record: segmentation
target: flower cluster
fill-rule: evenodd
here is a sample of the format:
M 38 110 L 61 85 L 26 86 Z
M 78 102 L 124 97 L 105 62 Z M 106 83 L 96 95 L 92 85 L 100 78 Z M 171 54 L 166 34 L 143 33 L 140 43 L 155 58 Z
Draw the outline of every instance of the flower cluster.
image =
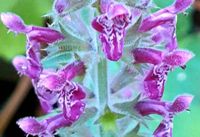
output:
M 187 94 L 179 95 L 173 102 L 165 101 L 162 98 L 167 78 L 169 72 L 178 67 L 185 69 L 187 62 L 194 57 L 192 52 L 185 50 L 179 49 L 176 34 L 176 29 L 177 15 L 183 12 L 192 4 L 193 0 L 177 0 L 171 5 L 154 13 L 149 13 L 148 8 L 151 7 L 151 0 L 140 0 L 136 1 L 120 0 L 98 0 L 92 5 L 98 9 L 98 16 L 89 20 L 91 26 L 88 26 L 86 22 L 82 21 L 83 18 L 79 16 L 81 8 L 90 13 L 92 17 L 97 14 L 95 10 L 89 9 L 88 11 L 89 0 L 82 0 L 78 1 L 70 0 L 55 0 L 52 14 L 53 22 L 51 27 L 47 28 L 29 25 L 26 25 L 20 17 L 11 13 L 1 13 L 1 19 L 3 23 L 11 32 L 26 34 L 27 39 L 26 52 L 26 56 L 18 56 L 13 59 L 13 64 L 20 75 L 25 75 L 31 78 L 34 88 L 44 112 L 48 113 L 52 112 L 56 104 L 59 109 L 55 114 L 41 120 L 33 117 L 28 117 L 20 119 L 17 123 L 22 130 L 26 133 L 34 136 L 47 137 L 53 136 L 58 129 L 64 127 L 68 127 L 78 120 L 83 113 L 87 110 L 87 106 L 94 106 L 99 108 L 98 118 L 104 122 L 103 118 L 107 119 L 107 114 L 103 115 L 106 110 L 109 110 L 109 114 L 114 115 L 114 120 L 118 119 L 118 114 L 122 114 L 125 120 L 130 115 L 138 115 L 142 117 L 154 114 L 160 115 L 164 118 L 153 134 L 156 137 L 172 137 L 173 119 L 175 115 L 188 109 L 191 102 L 192 102 L 193 96 Z M 40 50 L 42 44 L 49 44 L 53 50 L 48 53 L 48 57 L 59 55 L 64 52 L 73 53 L 76 59 L 69 63 L 55 69 L 49 69 L 45 68 L 41 60 Z M 142 76 L 140 98 L 127 103 L 119 103 L 112 98 L 118 97 L 117 92 L 126 89 L 131 90 L 123 93 L 125 100 L 132 97 L 132 90 L 129 86 L 134 86 L 135 78 L 140 77 L 141 75 L 138 70 L 138 64 L 146 64 L 147 68 L 141 71 L 147 71 Z M 111 79 L 108 74 L 108 69 L 107 64 L 110 63 L 107 59 L 117 64 L 122 68 L 113 83 L 108 81 Z M 72 79 L 85 74 L 83 81 L 81 78 L 81 84 Z M 79 46 L 82 48 L 75 50 L 70 50 L 72 45 Z M 86 92 L 92 90 L 91 98 L 86 98 Z M 99 51 L 100 46 L 106 58 L 102 57 Z M 143 39 L 148 40 L 148 44 L 141 44 Z M 91 36 L 96 31 L 99 37 Z M 159 50 L 156 45 L 165 45 Z M 118 136 L 126 136 L 124 132 Z M 93 48 L 83 48 L 86 45 Z M 69 50 L 62 50 L 62 46 Z M 114 113 L 116 109 L 122 110 Z M 135 39 L 132 44 L 130 39 Z M 90 27 L 95 30 L 89 31 Z M 84 122 L 89 119 L 84 118 Z M 58 50 L 53 52 L 54 48 Z M 93 99 L 96 101 L 93 105 Z M 121 112 L 126 111 L 126 113 Z
M 60 40 L 64 40 L 64 36 L 59 32 L 55 30 L 48 28 L 26 25 L 24 23 L 20 17 L 14 14 L 10 13 L 1 13 L 1 19 L 5 26 L 11 31 L 18 33 L 23 33 L 27 36 L 26 56 L 18 56 L 13 59 L 13 64 L 16 69 L 20 75 L 25 75 L 32 79 L 32 82 L 36 93 L 40 101 L 42 107 L 45 112 L 50 112 L 52 109 L 54 104 L 58 103 L 62 109 L 61 113 L 54 116 L 39 122 L 35 118 L 29 117 L 20 119 L 17 123 L 23 131 L 30 135 L 49 136 L 53 134 L 56 130 L 62 127 L 69 126 L 78 119 L 83 112 L 86 104 L 82 100 L 86 95 L 83 87 L 77 83 L 72 81 L 73 78 L 84 73 L 85 69 L 84 63 L 81 61 L 76 61 L 69 64 L 58 70 L 59 71 L 54 70 L 44 69 L 42 66 L 40 56 L 40 48 L 41 44 L 50 44 Z
M 173 120 L 174 116 L 178 113 L 188 109 L 189 106 L 193 98 L 191 95 L 182 95 L 176 98 L 174 102 L 171 103 L 166 101 L 162 101 L 163 91 L 164 93 L 165 81 L 166 83 L 168 73 L 177 67 L 181 67 L 181 68 L 185 69 L 185 65 L 194 55 L 189 51 L 178 49 L 178 45 L 176 35 L 176 18 L 177 14 L 184 11 L 192 4 L 192 0 L 187 0 L 183 1 L 177 0 L 172 5 L 166 8 L 160 10 L 148 16 L 143 19 L 138 30 L 140 32 L 151 32 L 152 35 L 151 40 L 156 44 L 164 43 L 165 49 L 161 50 L 154 48 L 150 48 L 144 47 L 140 48 L 136 48 L 132 50 L 132 54 L 134 59 L 134 64 L 138 64 L 145 63 L 149 64 L 151 69 L 147 73 L 142 81 L 142 93 L 145 97 L 145 99 L 138 102 L 134 107 L 142 116 L 153 114 L 161 115 L 164 118 L 153 134 L 156 137 L 172 137 Z

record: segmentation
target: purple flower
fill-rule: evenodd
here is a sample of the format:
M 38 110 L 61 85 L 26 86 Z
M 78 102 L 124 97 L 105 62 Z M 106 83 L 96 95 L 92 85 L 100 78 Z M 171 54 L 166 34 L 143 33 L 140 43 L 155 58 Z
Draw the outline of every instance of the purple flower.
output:
M 135 63 L 147 63 L 152 64 L 154 65 L 152 69 L 148 72 L 144 79 L 143 83 L 143 87 L 145 92 L 145 95 L 151 99 L 153 99 L 160 100 L 163 94 L 165 81 L 167 80 L 167 74 L 174 68 L 179 66 L 182 67 L 194 56 L 193 53 L 190 52 L 185 50 L 178 50 L 178 49 L 171 52 L 166 52 L 166 53 L 163 51 L 151 48 L 137 48 L 133 50 L 133 56 L 135 60 Z
M 23 21 L 20 17 L 12 13 L 2 13 L 1 15 L 1 19 L 3 23 L 8 29 L 17 33 L 22 33 L 26 34 L 27 38 L 31 44 L 33 42 L 44 43 L 49 44 L 55 42 L 59 40 L 63 40 L 64 38 L 64 36 L 57 31 L 49 28 L 40 27 L 36 26 L 26 26 Z
M 162 25 L 155 27 L 157 28 L 152 29 L 152 33 L 153 33 L 152 37 L 152 41 L 156 43 L 157 44 L 165 42 L 164 43 L 167 50 L 168 48 L 168 51 L 173 51 L 173 50 L 178 48 L 178 45 L 176 35 L 176 17 L 171 23 L 169 22 Z
M 42 68 L 40 62 L 40 54 L 39 47 L 41 47 L 37 44 L 33 45 L 35 46 L 27 46 L 26 57 L 24 56 L 16 56 L 13 60 L 13 64 L 16 69 L 17 70 L 19 74 L 28 76 L 29 77 L 32 79 L 36 79 L 39 78 L 40 74 L 42 70 Z
M 85 103 L 82 102 L 82 99 L 84 99 L 86 95 L 84 89 L 78 84 L 71 81 L 74 77 L 78 75 L 83 74 L 84 70 L 85 70 L 83 62 L 78 61 L 68 65 L 56 72 L 53 72 L 41 75 L 39 81 L 36 86 L 39 97 L 43 99 L 43 103 L 47 103 L 45 104 L 48 108 L 50 106 L 47 104 L 51 104 L 55 103 L 55 99 L 60 104 L 63 110 L 64 117 L 72 121 L 76 121 L 80 116 L 82 114 L 85 107 Z M 46 96 L 48 93 L 49 98 Z M 52 101 L 49 103 L 47 102 Z
M 158 12 L 152 14 L 144 19 L 143 20 L 140 25 L 139 29 L 138 30 L 139 32 L 143 32 L 150 31 L 152 29 L 167 23 L 173 23 L 176 15 L 172 14 L 172 13 L 165 9 L 164 9 L 157 11 Z
M 124 6 L 120 4 L 110 4 L 105 10 L 107 11 L 103 14 L 94 19 L 92 23 L 93 28 L 100 32 L 100 36 L 99 37 L 101 41 L 102 45 L 103 51 L 108 59 L 113 60 L 111 61 L 116 61 L 120 59 L 122 55 L 123 49 L 124 44 L 125 32 L 126 27 L 130 24 L 131 20 L 132 17 L 127 8 Z
M 176 0 L 174 4 L 170 6 L 160 10 L 143 19 L 143 20 L 138 30 L 140 32 L 152 31 L 153 34 L 152 39 L 154 42 L 158 43 L 165 42 L 166 44 L 166 48 L 170 51 L 171 51 L 177 48 L 176 31 L 176 20 L 177 14 L 182 12 L 184 11 L 192 4 L 193 0 Z
M 17 123 L 22 130 L 29 135 L 36 136 L 36 135 L 40 137 L 52 137 L 56 130 L 60 128 L 69 126 L 73 123 L 69 120 L 64 118 L 62 113 L 54 116 L 52 116 L 43 120 L 37 120 L 36 118 L 32 117 L 26 117 L 21 119 L 17 121 Z
M 164 102 L 153 100 L 147 100 L 139 101 L 134 107 L 138 113 L 142 115 L 143 116 L 145 116 L 153 114 L 161 115 L 163 118 L 162 122 L 160 124 L 154 132 L 155 133 L 153 133 L 155 137 L 164 137 L 164 136 L 168 137 L 172 137 L 173 119 L 176 114 L 180 112 L 182 112 L 188 109 L 190 104 L 191 104 L 193 97 L 194 96 L 188 95 L 180 95 L 182 96 L 178 96 L 172 103 L 170 102 Z
M 160 10 L 152 14 L 144 19 L 143 20 L 139 28 L 140 33 L 141 32 L 145 32 L 150 30 L 154 28 L 162 25 L 168 23 L 172 23 L 172 25 L 176 17 L 176 13 L 177 14 L 184 11 L 192 4 L 193 0 L 176 0 L 174 4 L 170 6 Z

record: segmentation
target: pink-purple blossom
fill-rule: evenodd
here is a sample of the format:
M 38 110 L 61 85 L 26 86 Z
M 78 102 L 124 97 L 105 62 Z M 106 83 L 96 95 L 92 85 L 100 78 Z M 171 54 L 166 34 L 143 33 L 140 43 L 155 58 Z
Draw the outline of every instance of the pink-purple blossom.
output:
M 63 112 L 65 118 L 70 120 L 72 121 L 76 121 L 80 116 L 83 112 L 85 107 L 85 103 L 81 100 L 84 99 L 86 95 L 85 94 L 84 88 L 80 85 L 76 83 L 71 81 L 73 78 L 83 73 L 84 71 L 84 66 L 83 62 L 78 61 L 68 65 L 56 72 L 52 72 L 44 74 L 41 74 L 39 81 L 36 86 L 36 90 L 40 89 L 37 91 L 39 96 L 40 97 L 44 100 L 43 102 L 49 107 L 47 104 L 52 104 L 57 102 L 61 105 Z M 50 94 L 49 95 L 50 98 L 45 98 L 46 94 Z M 51 93 L 57 96 L 50 96 Z M 51 101 L 55 99 L 56 102 Z M 48 110 L 48 107 L 44 109 Z
M 145 17 L 141 23 L 139 28 L 138 31 L 140 32 L 144 32 L 151 31 L 152 33 L 152 39 L 155 43 L 159 43 L 164 42 L 166 45 L 166 47 L 170 52 L 178 47 L 176 35 L 176 30 L 177 14 L 178 14 L 184 11 L 192 4 L 193 0 L 177 0 L 170 6 L 165 8 L 158 11 L 154 13 L 149 16 Z
M 153 100 L 143 100 L 138 102 L 134 107 L 134 108 L 137 112 L 143 116 L 147 116 L 153 114 L 161 115 L 163 118 L 163 120 L 162 121 L 154 132 L 153 135 L 156 137 L 172 137 L 173 119 L 176 114 L 184 111 L 188 109 L 193 99 L 193 96 L 189 95 L 180 95 L 172 102 L 168 102 Z
M 149 71 L 145 77 L 143 81 L 143 88 L 146 96 L 152 99 L 160 100 L 163 94 L 164 88 L 165 83 L 167 79 L 167 74 L 174 68 L 179 66 L 180 67 L 184 67 L 185 64 L 194 56 L 193 53 L 189 52 L 190 51 L 182 50 L 178 49 L 171 52 L 163 51 L 157 49 L 151 48 L 137 48 L 132 51 L 132 52 L 134 59 L 134 63 L 146 63 L 151 64 L 154 66 Z
M 16 69 L 17 70 L 19 74 L 28 76 L 29 77 L 32 79 L 38 79 L 42 70 L 42 67 L 40 61 L 40 51 L 39 49 L 40 47 L 41 46 L 36 43 L 35 42 L 34 46 L 27 46 L 26 54 L 26 58 L 25 56 L 16 56 L 13 60 L 13 64 Z
M 1 13 L 1 19 L 3 23 L 9 30 L 14 32 L 17 33 L 22 33 L 26 34 L 27 38 L 29 42 L 36 42 L 48 44 L 55 42 L 59 40 L 63 40 L 64 38 L 64 36 L 59 32 L 55 30 L 49 28 L 34 26 L 29 25 L 25 25 L 22 19 L 18 16 L 12 13 Z
M 86 97 L 85 90 L 81 85 L 72 81 L 73 77 L 84 74 L 85 70 L 85 64 L 81 61 L 76 61 L 72 63 L 65 66 L 57 71 L 43 69 L 40 59 L 40 47 L 42 43 L 49 44 L 64 39 L 64 36 L 59 32 L 55 30 L 48 28 L 33 26 L 29 26 L 25 25 L 22 19 L 18 16 L 14 14 L 10 13 L 2 13 L 1 18 L 2 22 L 12 31 L 19 33 L 24 33 L 27 37 L 26 56 L 18 56 L 13 59 L 13 64 L 16 69 L 21 75 L 25 75 L 31 78 L 36 93 L 40 101 L 40 103 L 45 112 L 49 112 L 53 109 L 53 105 L 57 103 L 62 107 L 62 113 L 55 116 L 42 121 L 39 121 L 34 118 L 25 118 L 18 121 L 18 123 L 21 129 L 28 134 L 33 135 L 38 135 L 42 137 L 50 136 L 55 130 L 61 127 L 65 126 L 69 126 L 78 119 L 83 112 L 84 112 L 85 104 L 82 100 Z
M 107 11 L 105 13 L 95 18 L 92 23 L 93 28 L 97 30 L 100 33 L 99 38 L 102 44 L 102 48 L 105 55 L 109 60 L 116 61 L 120 59 L 122 55 L 123 51 L 125 35 L 127 26 L 130 24 L 132 16 L 131 15 L 128 8 L 121 4 L 115 4 L 111 3 L 105 10 Z
M 73 123 L 69 120 L 64 118 L 62 113 L 61 113 L 54 116 L 52 116 L 43 120 L 37 120 L 36 118 L 32 117 L 28 117 L 22 118 L 17 121 L 17 123 L 22 130 L 29 135 L 43 137 L 52 137 L 55 132 L 60 128 L 69 126 Z
M 101 116 L 109 109 L 112 114 L 118 117 L 120 113 L 126 114 L 122 119 L 136 115 L 140 118 L 154 114 L 162 116 L 162 120 L 153 133 L 154 137 L 172 137 L 173 124 L 173 120 L 176 115 L 188 109 L 193 99 L 193 96 L 184 94 L 179 96 L 172 102 L 162 100 L 162 98 L 168 73 L 175 68 L 180 67 L 184 69 L 187 62 L 194 56 L 193 53 L 186 50 L 178 49 L 176 34 L 177 15 L 185 11 L 192 4 L 193 0 L 175 0 L 173 4 L 152 14 L 148 15 L 151 2 L 151 0 L 129 1 L 117 2 L 113 0 L 97 0 L 92 6 L 99 8 L 99 15 L 91 21 L 91 25 L 99 34 L 98 40 L 90 36 L 87 25 L 89 19 L 83 21 L 82 11 L 79 11 L 83 6 L 88 5 L 93 1 L 88 0 L 76 2 L 72 0 L 55 0 L 53 7 L 54 12 L 50 14 L 54 22 L 52 24 L 53 28 L 59 28 L 66 35 L 66 39 L 73 43 L 57 42 L 65 39 L 65 36 L 57 30 L 49 28 L 30 25 L 26 25 L 19 16 L 12 13 L 0 13 L 1 20 L 8 29 L 16 34 L 21 33 L 25 35 L 27 39 L 26 52 L 25 56 L 16 56 L 13 60 L 13 65 L 20 75 L 26 75 L 32 80 L 32 84 L 41 106 L 45 113 L 52 113 L 42 118 L 28 117 L 22 118 L 17 121 L 18 126 L 28 135 L 43 137 L 53 137 L 60 128 L 72 126 L 72 128 L 67 128 L 67 132 L 84 127 L 80 123 L 87 120 L 92 116 L 88 110 L 90 106 L 98 107 L 92 101 L 98 101 L 98 106 L 99 110 L 98 117 L 101 118 L 97 122 L 101 124 L 101 119 L 107 118 L 107 115 Z M 121 72 L 117 76 L 118 80 L 115 78 L 110 87 L 110 75 L 105 72 L 109 71 L 106 66 L 107 60 L 93 61 L 93 55 L 94 51 L 102 57 L 98 47 L 91 51 L 81 47 L 75 50 L 79 46 L 83 46 L 86 44 L 90 46 L 99 46 L 100 40 L 100 47 L 108 60 L 115 61 L 119 61 L 123 55 L 122 61 L 118 63 L 120 66 L 125 65 L 125 71 Z M 51 44 L 51 50 L 47 49 L 48 54 L 47 59 L 52 56 L 60 55 L 66 52 L 73 54 L 64 66 L 48 69 L 44 68 L 41 61 L 41 56 L 40 49 L 42 44 Z M 142 76 L 141 85 L 142 85 L 141 92 L 143 96 L 139 96 L 132 100 L 133 92 L 131 87 L 139 86 L 133 81 L 138 78 Z M 164 44 L 165 50 L 147 47 L 141 47 L 140 43 L 149 39 L 149 34 L 151 34 L 151 40 L 150 44 Z M 126 40 L 127 45 L 125 51 L 131 53 L 123 56 L 124 42 L 129 25 L 133 25 L 128 32 L 128 37 Z M 119 135 L 127 136 L 125 132 L 120 132 L 130 124 L 119 123 Z M 109 100 L 116 97 L 125 100 L 131 100 L 130 102 L 121 103 Z M 110 94 L 106 90 L 110 88 L 113 91 L 119 91 L 119 94 Z M 92 17 L 97 13 L 90 9 L 88 16 Z M 88 99 L 86 96 L 87 88 L 96 92 L 91 91 Z M 142 67 L 135 65 L 145 63 L 149 68 Z M 137 127 L 131 130 L 130 134 L 136 131 Z M 74 46 L 75 44 L 75 49 L 67 50 Z M 79 82 L 79 76 L 84 79 Z M 101 104 L 106 104 L 106 108 L 101 106 Z M 121 118 L 116 121 L 117 126 Z M 108 93 L 113 98 L 108 98 Z M 131 43 L 131 37 L 135 43 Z M 80 122 L 74 123 L 81 118 Z M 146 73 L 141 74 L 142 70 Z M 91 82 L 86 80 L 95 80 Z M 82 113 L 86 114 L 81 117 Z M 54 53 L 54 48 L 57 49 Z M 85 88 L 86 85 L 90 87 Z M 124 73 L 125 76 L 121 77 Z M 147 36 L 147 39 L 143 38 Z

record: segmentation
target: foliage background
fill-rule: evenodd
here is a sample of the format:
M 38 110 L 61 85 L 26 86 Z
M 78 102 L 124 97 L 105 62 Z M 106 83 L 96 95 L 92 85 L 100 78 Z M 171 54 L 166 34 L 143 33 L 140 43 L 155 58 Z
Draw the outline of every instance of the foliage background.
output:
M 182 14 L 178 16 L 177 37 L 178 35 L 179 46 L 182 48 L 188 49 L 195 53 L 196 56 L 188 63 L 185 71 L 179 68 L 169 74 L 167 84 L 165 89 L 164 100 L 173 100 L 178 94 L 187 93 L 193 94 L 195 97 L 190 109 L 192 112 L 185 112 L 175 117 L 174 124 L 174 131 L 173 133 L 174 137 L 199 137 L 200 135 L 200 74 L 200 34 L 193 34 L 189 33 L 191 26 L 191 15 L 192 9 L 188 10 L 189 15 L 187 16 Z M 52 0 L 0 0 L 0 12 L 13 12 L 21 16 L 24 20 L 26 24 L 32 24 L 42 26 L 43 19 L 42 16 L 46 13 L 51 10 Z M 15 37 L 13 33 L 7 34 L 7 29 L 0 22 L 0 57 L 10 62 L 13 57 L 19 54 L 24 54 L 25 48 L 25 38 L 22 34 Z M 164 7 L 172 3 L 174 0 L 154 0 L 156 4 L 160 7 Z M 160 117 L 155 116 L 156 119 L 148 123 L 152 123 L 148 130 L 153 131 L 159 123 Z

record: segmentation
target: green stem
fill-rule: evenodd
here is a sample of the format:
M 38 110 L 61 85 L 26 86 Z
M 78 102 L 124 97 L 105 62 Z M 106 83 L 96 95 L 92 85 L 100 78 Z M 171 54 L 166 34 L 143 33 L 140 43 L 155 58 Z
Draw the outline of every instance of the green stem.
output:
M 108 97 L 106 96 L 108 96 L 107 93 L 108 88 L 107 73 L 107 60 L 105 59 L 101 59 L 98 64 L 98 96 L 99 106 L 100 112 L 103 112 L 105 107 L 106 106 Z

